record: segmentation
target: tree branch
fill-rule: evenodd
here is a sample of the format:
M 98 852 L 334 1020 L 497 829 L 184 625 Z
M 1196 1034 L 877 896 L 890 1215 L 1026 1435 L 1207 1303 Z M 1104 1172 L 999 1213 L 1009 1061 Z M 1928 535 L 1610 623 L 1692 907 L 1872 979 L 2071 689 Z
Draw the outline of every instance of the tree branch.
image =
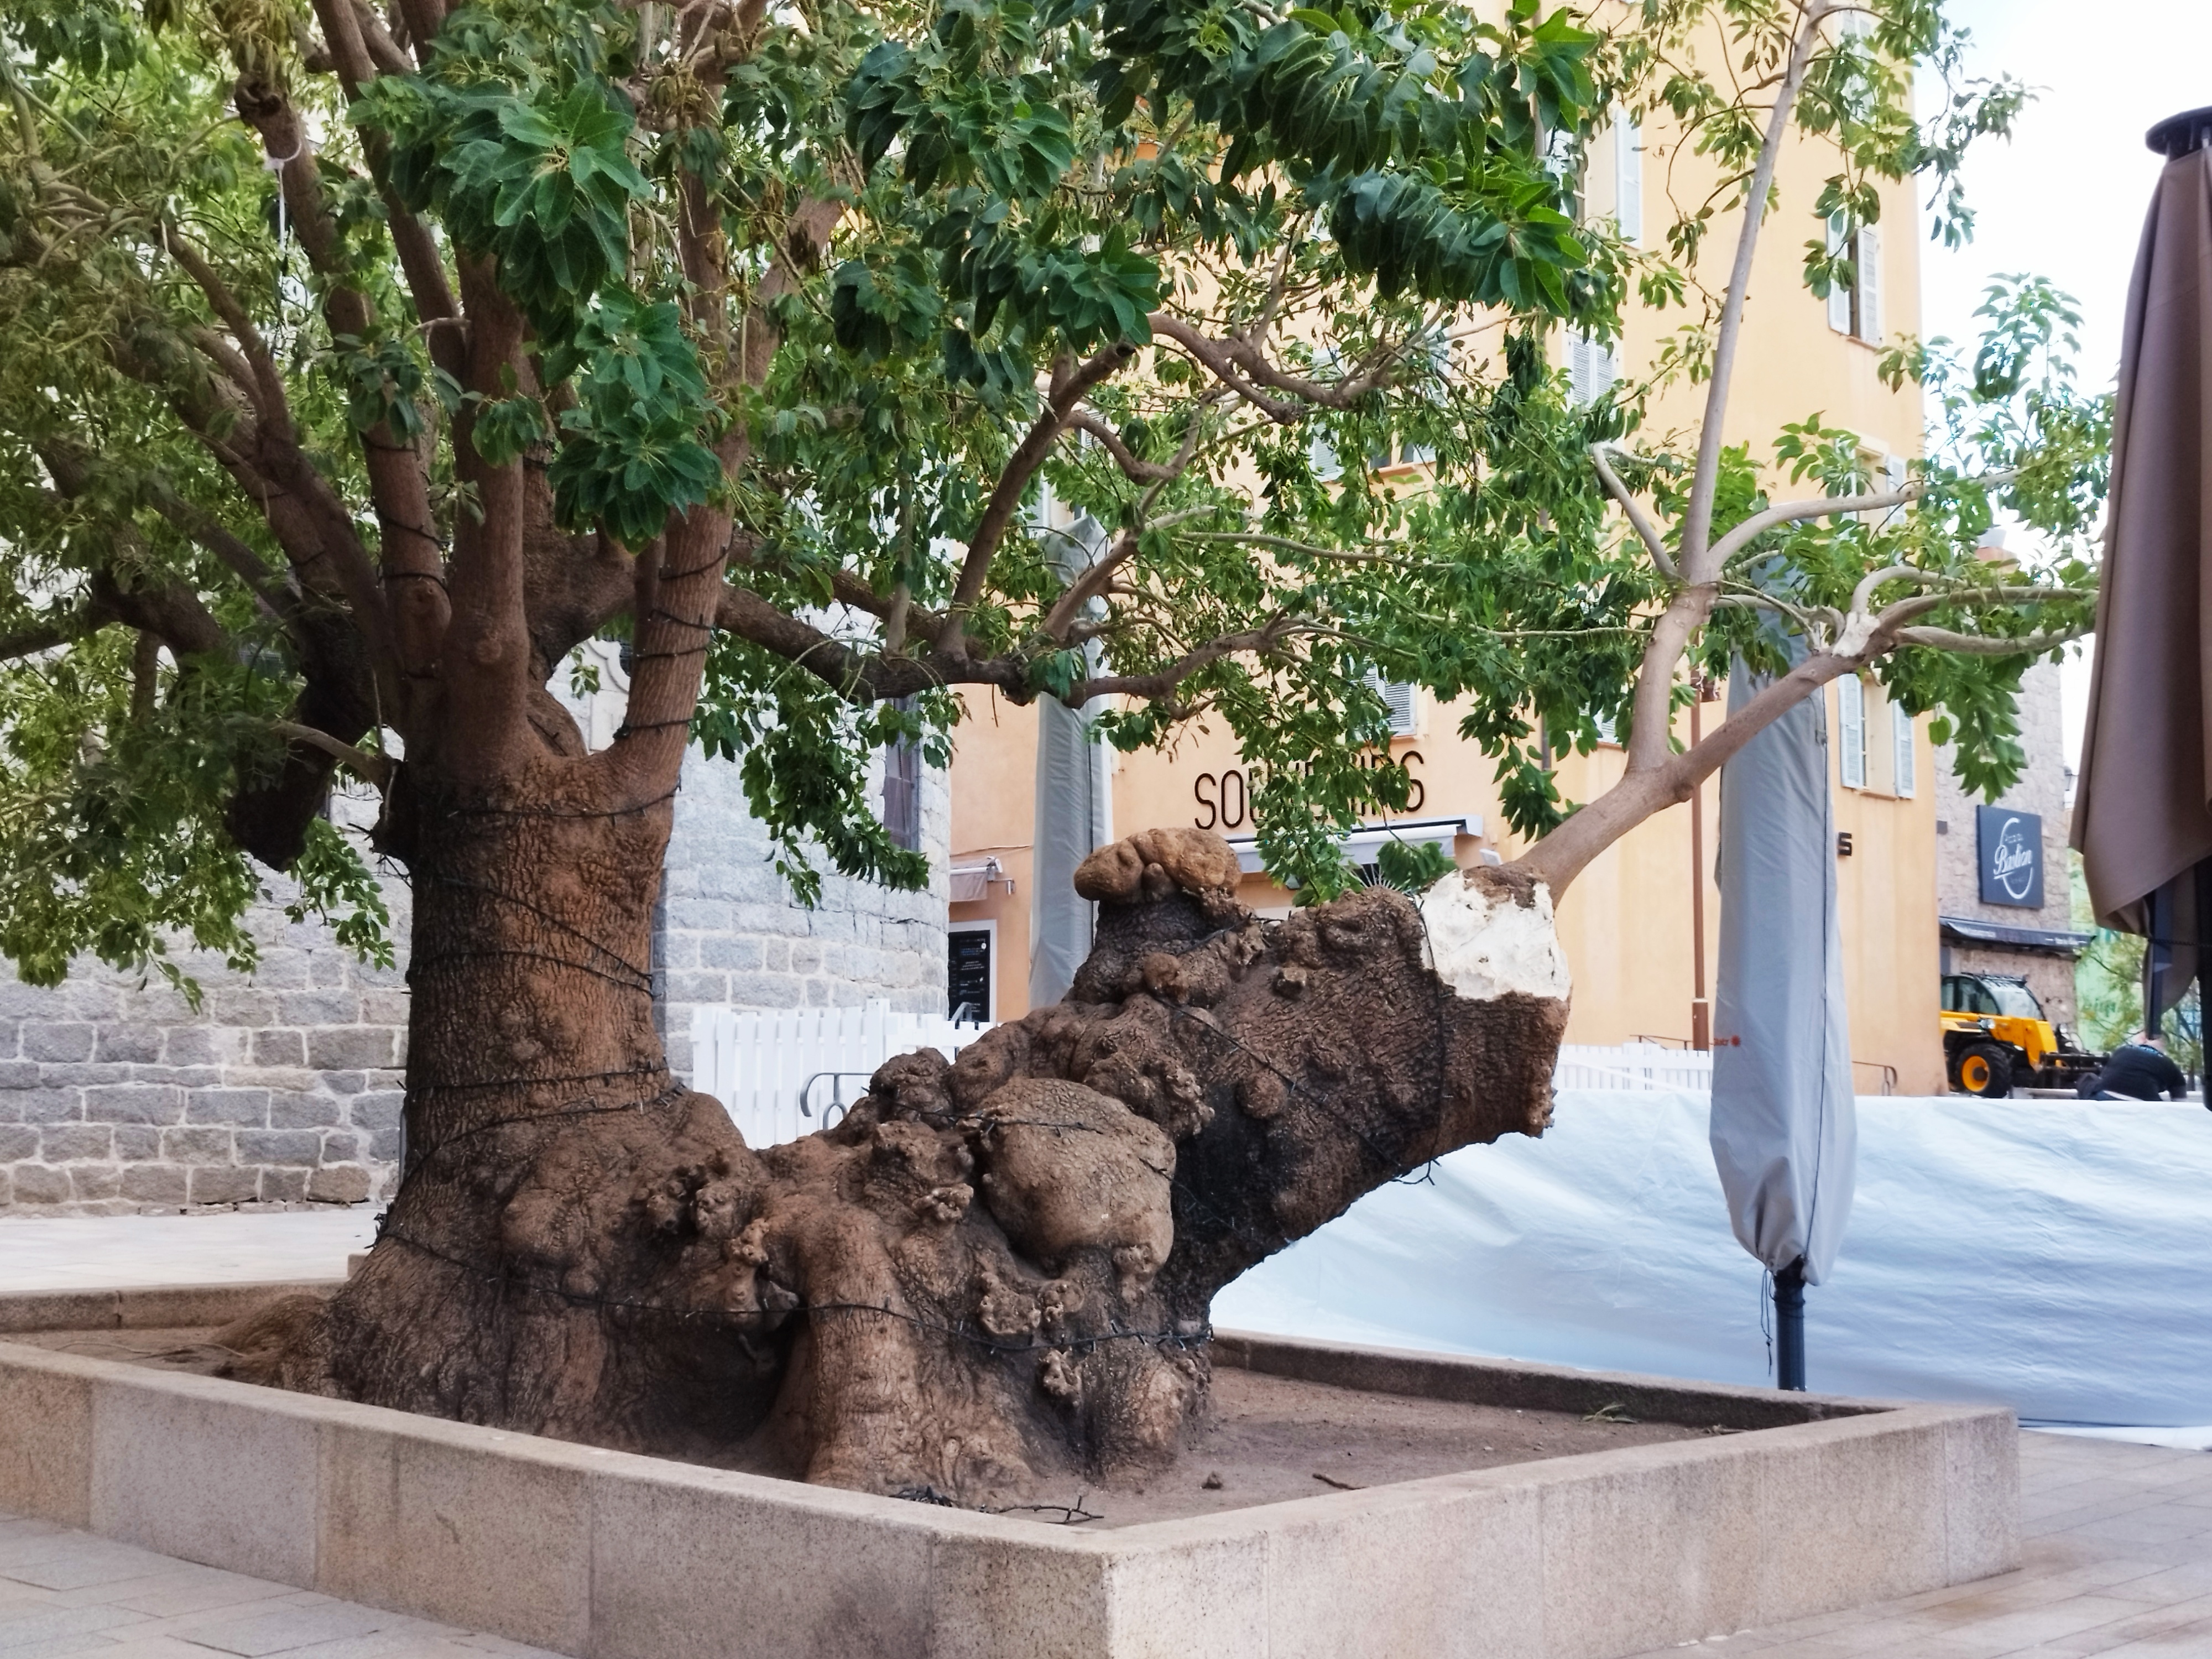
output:
M 308 745 L 343 763 L 380 790 L 388 790 L 395 768 L 391 757 L 367 751 L 318 728 L 288 720 L 272 721 L 270 730 L 289 741 Z
M 182 500 L 163 482 L 156 481 L 148 491 L 149 502 L 171 524 L 218 559 L 249 589 L 260 610 L 272 620 L 290 627 L 295 623 L 294 598 L 270 585 L 268 569 L 257 552 L 204 511 Z
M 1158 700 L 1170 696 L 1188 679 L 1221 659 L 1247 652 L 1266 653 L 1277 649 L 1295 635 L 1310 630 L 1314 625 L 1279 614 L 1260 629 L 1221 637 L 1187 653 L 1164 670 L 1147 675 L 1110 675 L 1087 679 L 1073 687 L 1062 700 L 1071 708 L 1079 708 L 1097 696 L 1122 696 L 1145 700 Z
M 2057 633 L 2041 633 L 2019 637 L 1969 635 L 1936 627 L 1908 626 L 1896 628 L 1891 635 L 1898 643 L 1932 647 L 1960 653 L 1987 656 L 2039 655 L 2087 635 L 2094 630 L 2090 625 Z
M 1860 667 L 1860 658 L 1815 652 L 1769 684 L 1694 747 L 1668 757 L 1662 764 L 1624 775 L 1618 784 L 1575 813 L 1516 860 L 1513 865 L 1547 884 L 1555 901 L 1592 860 L 1649 817 L 1689 799 L 1693 791 L 1760 732 L 1827 683 Z
M 295 431 L 279 370 L 270 349 L 246 310 L 198 249 L 185 238 L 163 227 L 161 235 L 168 252 L 207 299 L 211 308 L 231 333 L 250 372 L 241 388 L 252 397 L 258 412 L 279 437 L 289 439 Z
M 1691 584 L 1710 582 L 1715 568 L 1706 555 L 1722 451 L 1725 440 L 1725 417 L 1758 240 L 1794 103 L 1808 70 L 1822 22 L 1834 8 L 1827 0 L 1811 0 L 1792 42 L 1787 70 L 1777 90 L 1758 160 L 1746 192 L 1744 216 L 1715 341 L 1711 377 L 1691 496 L 1682 525 L 1682 563 Z M 1664 665 L 1671 678 L 1672 658 Z
M 0 635 L 0 661 L 12 661 L 53 649 L 91 634 L 115 619 L 109 611 L 96 602 L 87 602 L 62 615 L 46 617 L 12 634 Z
M 1606 453 L 1609 446 L 1601 443 L 1589 446 L 1589 456 L 1607 492 L 1621 506 L 1631 524 L 1660 570 L 1669 580 L 1679 581 L 1681 577 L 1659 530 L 1607 461 Z
M 1133 346 L 1118 342 L 1100 350 L 1085 362 L 1055 374 L 1048 392 L 1045 409 L 1006 464 L 976 524 L 937 644 L 939 650 L 951 656 L 964 655 L 964 619 L 981 598 L 994 555 L 1018 509 L 1030 483 L 1074 411 L 1090 391 L 1127 363 L 1136 355 Z
M 379 526 L 378 566 L 404 692 L 433 677 L 450 620 L 444 552 L 429 502 L 428 474 L 418 452 L 401 441 L 387 420 L 361 434 L 360 445 Z M 366 295 L 353 282 L 337 228 L 324 197 L 318 162 L 303 119 L 290 100 L 271 84 L 240 81 L 234 97 L 240 114 L 259 134 L 269 158 L 278 168 L 285 204 L 311 265 L 324 281 L 324 317 L 334 337 L 371 337 L 374 318 Z M 404 729 L 410 718 L 411 696 L 404 695 L 391 716 Z M 495 378 L 472 387 L 495 396 L 501 390 Z M 349 15 L 333 9 L 331 15 L 342 22 Z
M 1389 380 L 1391 369 L 1402 354 L 1401 346 L 1381 351 L 1345 379 L 1329 384 L 1289 374 L 1275 366 L 1255 343 L 1238 337 L 1216 340 L 1172 313 L 1156 311 L 1148 319 L 1154 332 L 1182 346 L 1236 392 L 1285 425 L 1301 420 L 1309 405 L 1341 410 L 1351 409 Z M 1288 403 L 1259 389 L 1263 386 L 1287 395 Z
M 388 183 L 388 146 L 380 132 L 361 130 L 363 150 L 386 210 L 386 222 L 420 321 L 428 325 L 454 320 L 459 313 L 436 243 L 418 218 L 394 194 Z M 409 75 L 414 67 L 371 12 L 356 0 L 314 0 L 314 9 L 328 41 L 339 78 L 349 99 L 358 100 L 362 88 L 380 74 Z M 462 343 L 433 325 L 425 343 L 438 366 L 458 376 L 462 362 Z
M 1119 433 L 1094 411 L 1079 409 L 1071 414 L 1065 423 L 1067 428 L 1085 433 L 1098 442 L 1126 477 L 1133 482 L 1147 483 L 1172 479 L 1176 471 L 1166 464 L 1146 461 L 1134 455 Z

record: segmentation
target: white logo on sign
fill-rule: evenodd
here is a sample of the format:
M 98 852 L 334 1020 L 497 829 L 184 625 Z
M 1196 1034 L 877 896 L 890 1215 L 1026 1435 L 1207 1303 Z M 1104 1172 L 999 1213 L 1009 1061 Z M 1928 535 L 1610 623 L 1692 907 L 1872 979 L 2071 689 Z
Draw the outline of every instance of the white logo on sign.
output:
M 2033 889 L 2037 849 L 2027 838 L 2020 817 L 2006 818 L 1990 854 L 1991 873 L 2006 893 L 2014 900 L 2025 901 Z

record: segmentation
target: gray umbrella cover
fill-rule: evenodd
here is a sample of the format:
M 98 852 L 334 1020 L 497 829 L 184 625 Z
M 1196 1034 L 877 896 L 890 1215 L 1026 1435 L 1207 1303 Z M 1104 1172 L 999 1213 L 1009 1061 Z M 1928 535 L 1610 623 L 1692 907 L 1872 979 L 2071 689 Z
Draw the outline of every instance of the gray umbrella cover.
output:
M 1820 1284 L 1838 1253 L 1852 1200 L 1856 1161 L 1856 1125 L 1837 904 L 1825 699 L 1807 699 L 1750 741 L 1722 770 L 1719 848 L 1720 926 L 1710 1139 L 1735 1237 L 1748 1252 L 1776 1273 L 1802 1258 L 1806 1282 Z M 1730 678 L 1729 709 L 1735 714 L 1766 683 L 1737 660 Z

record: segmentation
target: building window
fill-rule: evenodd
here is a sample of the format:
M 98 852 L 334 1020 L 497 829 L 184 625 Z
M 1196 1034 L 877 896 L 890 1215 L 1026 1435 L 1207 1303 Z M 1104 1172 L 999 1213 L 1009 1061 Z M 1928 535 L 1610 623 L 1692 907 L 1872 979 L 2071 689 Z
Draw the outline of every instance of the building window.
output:
M 1871 225 L 1852 230 L 1848 215 L 1839 210 L 1829 216 L 1826 233 L 1827 252 L 1832 255 L 1850 254 L 1849 279 L 1832 282 L 1826 299 L 1830 328 L 1875 345 L 1882 342 L 1880 233 Z
M 1619 236 L 1630 246 L 1641 246 L 1643 226 L 1643 147 L 1640 123 L 1625 110 L 1615 106 L 1612 119 L 1616 181 L 1616 223 Z
M 881 819 L 894 845 L 908 851 L 920 850 L 921 844 L 921 757 L 919 744 L 903 738 L 884 747 Z
M 1384 680 L 1378 672 L 1370 669 L 1366 676 L 1368 686 L 1387 704 L 1389 713 L 1391 735 L 1395 738 L 1416 736 L 1419 731 L 1419 687 L 1413 683 Z
M 1915 724 L 1913 717 L 1901 703 L 1893 702 L 1890 705 L 1893 729 L 1894 794 L 1901 798 L 1911 798 L 1917 793 L 1917 753 L 1915 746 Z
M 1863 684 L 1856 675 L 1847 675 L 1838 681 L 1838 732 L 1840 780 L 1845 787 L 1863 789 L 1866 787 L 1866 738 Z

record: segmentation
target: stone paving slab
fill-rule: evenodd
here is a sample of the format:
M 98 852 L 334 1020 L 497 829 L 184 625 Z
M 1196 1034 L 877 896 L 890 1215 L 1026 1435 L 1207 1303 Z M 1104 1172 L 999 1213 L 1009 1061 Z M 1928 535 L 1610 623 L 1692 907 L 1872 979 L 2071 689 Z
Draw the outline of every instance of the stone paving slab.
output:
M 1713 1635 L 1699 1642 L 1638 1656 L 1636 1659 L 1680 1659 L 1686 1652 L 1758 1656 L 1758 1659 L 2212 1659 L 2212 1454 L 2026 1431 L 2021 1434 L 2022 1566 L 1998 1577 L 1770 1628 Z
M 0 1659 L 561 1659 L 546 1650 L 186 1562 L 41 1522 L 0 1515 Z
M 376 1204 L 301 1211 L 106 1217 L 0 1217 L 0 1293 L 343 1279 L 347 1256 L 374 1241 Z

